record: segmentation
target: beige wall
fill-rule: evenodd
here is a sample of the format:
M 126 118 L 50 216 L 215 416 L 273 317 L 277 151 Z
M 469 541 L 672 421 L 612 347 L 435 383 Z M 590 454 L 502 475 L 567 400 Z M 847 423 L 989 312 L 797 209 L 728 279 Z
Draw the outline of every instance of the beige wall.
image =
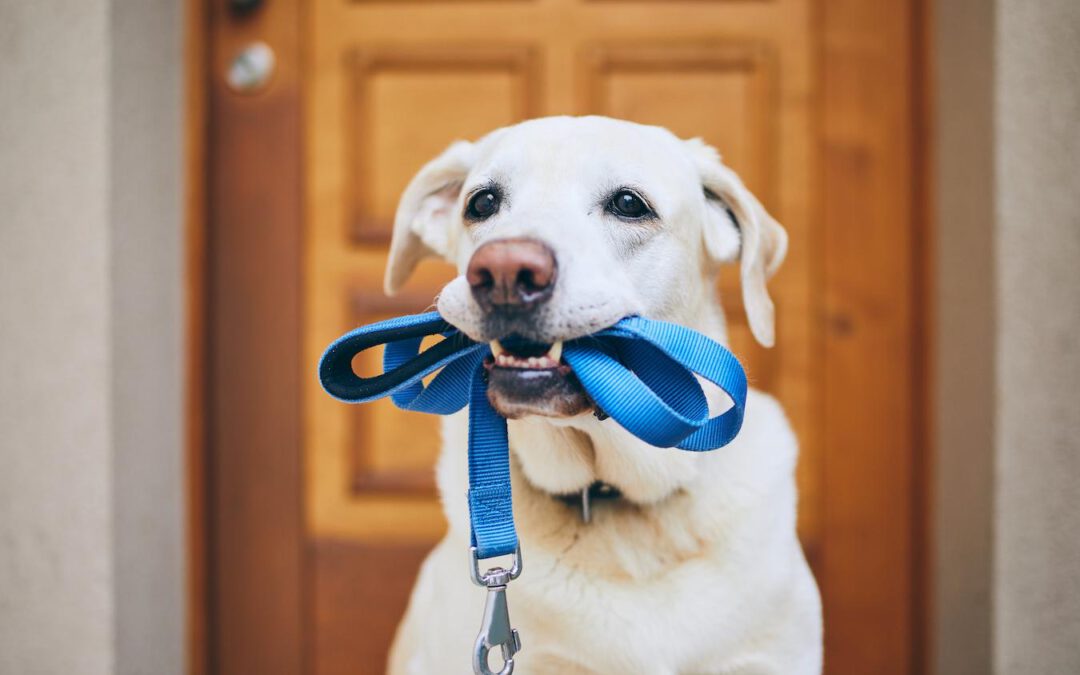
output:
M 184 671 L 184 579 L 182 413 L 181 143 L 182 116 L 180 3 L 175 0 L 110 0 L 110 251 L 112 331 L 112 447 L 115 644 L 118 675 L 179 675 Z
M 108 673 L 113 667 L 114 614 L 111 503 L 110 306 L 108 212 L 108 14 L 105 0 L 70 3 L 61 11 L 61 2 L 29 3 L 5 0 L 0 11 L 0 300 L 3 347 L 0 351 L 0 566 L 0 673 Z
M 938 72 L 938 288 L 936 522 L 934 665 L 941 675 L 976 673 L 1080 673 L 1080 347 L 1080 80 L 1080 4 L 1072 0 L 939 0 L 936 11 Z
M 167 0 L 0 0 L 0 567 L 0 674 L 183 673 L 183 560 L 180 422 L 179 32 L 177 3 Z
M 1075 0 L 1006 0 L 999 3 L 997 26 L 996 161 L 997 313 L 997 441 L 994 569 L 994 660 L 997 673 L 1080 673 L 1080 3 Z

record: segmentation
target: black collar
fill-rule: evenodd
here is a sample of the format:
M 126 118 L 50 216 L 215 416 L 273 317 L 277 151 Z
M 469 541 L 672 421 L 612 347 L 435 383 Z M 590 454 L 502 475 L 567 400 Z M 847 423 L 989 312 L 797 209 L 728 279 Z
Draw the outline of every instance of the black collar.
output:
M 568 505 L 580 508 L 583 522 L 589 523 L 591 519 L 591 502 L 597 500 L 612 500 L 621 498 L 622 494 L 616 487 L 601 481 L 595 481 L 579 492 L 554 496 Z

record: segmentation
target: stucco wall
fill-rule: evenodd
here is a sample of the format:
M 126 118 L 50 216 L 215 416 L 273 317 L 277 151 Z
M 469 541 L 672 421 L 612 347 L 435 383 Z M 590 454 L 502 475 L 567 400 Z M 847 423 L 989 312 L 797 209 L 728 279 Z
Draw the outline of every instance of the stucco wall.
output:
M 110 10 L 110 194 L 113 444 L 113 524 L 116 671 L 119 675 L 181 675 L 185 660 L 183 595 L 186 554 L 183 535 L 182 374 L 182 318 L 181 135 L 183 110 L 181 92 L 181 3 L 174 0 L 112 0 Z
M 1080 673 L 1080 3 L 1075 0 L 1004 0 L 999 3 L 997 26 L 996 150 L 997 322 L 997 422 L 994 647 L 996 673 Z
M 935 587 L 932 665 L 939 674 L 1080 673 L 1080 401 L 1080 37 L 1080 4 L 1072 0 L 940 0 L 936 5 L 938 84 L 938 170 L 937 461 L 935 467 Z
M 180 429 L 179 31 L 177 3 L 166 0 L 45 0 L 36 2 L 0 1 L 0 673 L 38 674 L 183 673 L 183 570 Z
M 3 431 L 0 496 L 0 673 L 112 673 L 114 625 L 111 486 L 110 319 L 108 196 L 108 21 L 106 1 L 24 3 L 10 0 L 0 9 L 0 91 L 3 98 L 0 132 L 0 310 L 4 346 L 0 350 L 0 427 Z

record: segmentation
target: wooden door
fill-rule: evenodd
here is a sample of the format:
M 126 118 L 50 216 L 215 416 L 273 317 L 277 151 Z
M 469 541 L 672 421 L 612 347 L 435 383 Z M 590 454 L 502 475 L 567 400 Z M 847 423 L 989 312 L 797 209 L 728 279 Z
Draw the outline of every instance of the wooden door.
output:
M 789 231 L 790 255 L 771 287 L 777 308 L 777 347 L 758 348 L 745 324 L 734 268 L 720 280 L 734 350 L 744 362 L 753 385 L 780 397 L 799 436 L 800 537 L 824 593 L 829 673 L 904 673 L 917 669 L 918 558 L 912 540 L 916 527 L 917 356 L 915 195 L 914 8 L 906 1 L 724 0 L 425 0 L 273 0 L 248 16 L 217 8 L 210 13 L 212 71 L 248 39 L 264 39 L 278 52 L 278 73 L 264 92 L 238 96 L 211 76 L 209 222 L 210 296 L 209 482 L 210 486 L 210 672 L 335 674 L 379 672 L 421 558 L 445 530 L 431 473 L 438 446 L 436 418 L 396 410 L 388 402 L 346 407 L 324 395 L 315 378 L 315 365 L 326 343 L 355 325 L 425 309 L 453 271 L 440 262 L 425 262 L 400 297 L 383 297 L 381 280 L 396 200 L 414 171 L 451 142 L 532 117 L 559 114 L 602 114 L 666 126 L 683 137 L 701 136 L 716 147 Z

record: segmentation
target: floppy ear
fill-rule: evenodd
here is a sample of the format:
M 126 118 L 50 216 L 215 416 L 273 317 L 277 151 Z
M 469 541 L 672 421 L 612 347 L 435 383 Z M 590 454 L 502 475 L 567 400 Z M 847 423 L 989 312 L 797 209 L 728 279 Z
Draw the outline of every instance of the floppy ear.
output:
M 472 164 L 474 145 L 465 141 L 457 141 L 421 169 L 404 191 L 396 213 L 389 255 L 384 280 L 384 291 L 392 296 L 404 283 L 421 260 L 430 256 L 438 256 L 452 260 L 456 246 L 456 233 L 453 227 L 456 203 L 464 181 Z
M 774 306 L 766 288 L 766 280 L 774 274 L 784 259 L 787 248 L 787 234 L 783 227 L 769 215 L 759 201 L 753 196 L 734 172 L 723 164 L 716 150 L 697 139 L 686 141 L 698 168 L 706 195 L 708 217 L 703 230 L 705 249 L 711 259 L 717 263 L 731 262 L 739 258 L 743 302 L 751 331 L 759 343 L 768 348 L 775 343 Z

